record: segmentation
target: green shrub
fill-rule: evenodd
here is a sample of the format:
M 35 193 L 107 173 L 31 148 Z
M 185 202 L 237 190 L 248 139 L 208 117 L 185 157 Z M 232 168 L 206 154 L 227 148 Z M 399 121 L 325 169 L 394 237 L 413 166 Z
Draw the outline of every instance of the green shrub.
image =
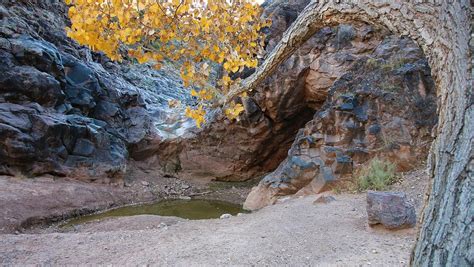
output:
M 395 165 L 393 163 L 375 158 L 366 166 L 362 167 L 359 171 L 357 175 L 357 187 L 359 191 L 372 190 L 386 190 L 388 186 L 394 183 L 396 179 L 395 169 Z

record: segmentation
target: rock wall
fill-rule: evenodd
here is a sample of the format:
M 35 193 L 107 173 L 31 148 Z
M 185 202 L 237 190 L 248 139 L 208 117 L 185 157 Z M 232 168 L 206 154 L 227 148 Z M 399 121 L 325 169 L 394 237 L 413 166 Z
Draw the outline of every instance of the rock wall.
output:
M 1 2 L 0 50 L 2 61 L 0 77 L 0 173 L 11 175 L 22 173 L 27 176 L 50 174 L 106 183 L 121 179 L 131 162 L 135 165 L 167 175 L 201 179 L 243 180 L 257 176 L 272 170 L 283 160 L 298 130 L 310 119 L 314 111 L 303 102 L 303 87 L 290 69 L 282 70 L 287 80 L 285 87 L 270 96 L 273 102 L 267 107 L 265 103 L 266 98 L 261 96 L 246 103 L 247 113 L 238 123 L 230 123 L 218 111 L 214 111 L 209 120 L 214 122 L 201 131 L 195 128 L 193 122 L 184 118 L 182 110 L 168 108 L 168 99 L 178 99 L 185 105 L 193 102 L 181 85 L 175 66 L 165 66 L 162 72 L 128 62 L 118 64 L 110 61 L 102 53 L 95 53 L 67 38 L 64 29 L 68 24 L 67 9 L 61 0 L 41 1 L 16 1 L 10 0 Z M 288 26 L 302 7 L 287 6 L 275 13 L 275 17 L 284 16 L 285 23 L 278 26 L 280 31 Z M 282 81 L 272 77 L 265 90 Z
M 165 139 L 179 133 L 191 123 L 186 121 L 179 112 L 168 110 L 168 99 L 179 99 L 185 103 L 190 100 L 173 70 L 156 71 L 146 66 L 140 66 L 127 62 L 120 64 L 113 63 L 100 53 L 94 53 L 67 38 L 64 30 L 68 22 L 65 16 L 67 9 L 62 0 L 45 1 L 3 1 L 0 5 L 0 105 L 0 173 L 11 175 L 21 173 L 32 175 L 50 174 L 71 177 L 90 181 L 99 180 L 107 183 L 120 180 L 126 170 L 130 154 L 134 155 L 133 147 L 146 137 L 153 136 L 157 139 Z
M 335 28 L 323 28 L 310 39 L 293 55 L 283 65 L 296 72 L 293 77 L 298 77 L 304 85 L 304 100 L 308 106 L 316 110 L 314 117 L 298 133 L 285 159 L 276 170 L 265 176 L 258 186 L 254 188 L 248 197 L 244 207 L 248 209 L 257 209 L 275 202 L 279 196 L 300 193 L 318 193 L 328 189 L 337 182 L 350 178 L 356 169 L 374 157 L 384 158 L 396 164 L 399 171 L 407 171 L 421 164 L 426 158 L 432 139 L 432 130 L 436 123 L 436 95 L 428 64 L 422 52 L 412 41 L 390 35 L 383 31 L 364 24 L 342 25 Z M 325 35 L 324 44 L 314 43 L 315 39 Z M 280 79 L 284 77 L 279 69 L 276 73 Z
M 229 122 L 223 114 L 218 110 L 213 111 L 208 123 L 202 131 L 189 132 L 188 135 L 175 139 L 158 142 L 152 138 L 141 144 L 139 149 L 143 155 L 148 155 L 147 166 L 161 165 L 167 174 L 187 178 L 204 180 L 239 181 L 257 177 L 275 169 L 285 157 L 297 132 L 306 122 L 310 120 L 315 111 L 305 100 L 305 86 L 300 76 L 304 76 L 304 64 L 312 55 L 305 57 L 297 55 L 291 59 L 291 63 L 283 65 L 276 74 L 269 78 L 259 89 L 253 97 L 244 101 L 245 113 L 240 117 L 238 122 Z M 276 41 L 309 1 L 298 1 L 269 2 L 265 6 L 265 15 L 273 18 L 275 23 L 267 30 L 269 35 L 267 50 L 270 50 Z M 324 48 L 323 43 L 335 33 L 331 32 L 324 36 L 316 36 L 302 53 L 313 46 L 315 50 Z M 243 78 L 251 72 L 244 73 Z
M 238 122 L 231 123 L 220 113 L 215 114 L 211 124 L 191 138 L 172 140 L 166 144 L 151 141 L 146 144 L 147 149 L 154 147 L 153 153 L 158 154 L 157 158 L 171 171 L 176 171 L 176 175 L 192 178 L 227 180 L 244 180 L 257 177 L 274 170 L 285 159 L 299 129 L 303 127 L 323 105 L 327 99 L 330 88 L 336 79 L 348 73 L 358 59 L 372 54 L 388 35 L 387 31 L 360 23 L 356 25 L 344 25 L 332 28 L 328 27 L 317 33 L 281 65 L 277 69 L 275 73 L 269 77 L 253 92 L 252 97 L 243 101 L 246 110 Z M 271 51 L 280 39 L 282 34 L 291 24 L 309 1 L 297 0 L 293 1 L 270 1 L 265 4 L 265 15 L 273 19 L 272 26 L 268 29 L 267 52 Z M 397 47 L 397 42 L 390 44 Z
M 168 100 L 179 99 L 184 105 L 194 103 L 181 84 L 175 66 L 169 65 L 160 71 L 131 62 L 113 63 L 100 53 L 95 53 L 67 38 L 64 29 L 68 24 L 66 13 L 67 7 L 60 0 L 40 1 L 9 1 L 0 4 L 0 56 L 2 63 L 0 70 L 0 173 L 12 175 L 20 172 L 29 175 L 50 174 L 106 183 L 119 182 L 131 164 L 166 175 L 203 180 L 213 179 L 233 181 L 250 179 L 278 169 L 264 179 L 262 189 L 270 184 L 285 187 L 289 178 L 280 172 L 289 164 L 297 165 L 312 179 L 318 172 L 312 162 L 318 153 L 330 158 L 321 168 L 337 170 L 331 160 L 353 166 L 363 162 L 347 157 L 373 157 L 381 146 L 380 137 L 389 143 L 395 138 L 397 148 L 386 155 L 407 155 L 404 160 L 398 160 L 401 169 L 409 168 L 413 158 L 426 152 L 427 138 L 435 118 L 432 84 L 423 56 L 415 46 L 406 40 L 394 38 L 387 31 L 361 23 L 325 28 L 318 32 L 290 57 L 247 99 L 243 100 L 245 112 L 236 123 L 228 121 L 219 110 L 211 111 L 206 128 L 199 130 L 184 117 L 181 109 L 169 109 Z M 265 15 L 273 18 L 273 24 L 268 30 L 267 52 L 272 49 L 309 1 L 305 0 L 269 1 L 265 4 Z M 307 144 L 302 141 L 321 143 L 319 135 L 346 140 L 333 146 L 339 152 L 323 153 L 326 146 L 311 147 L 311 152 L 299 152 Z M 400 115 L 396 113 L 398 107 L 409 107 L 420 111 L 411 116 L 408 111 Z M 363 141 L 368 138 L 367 144 L 357 146 L 355 141 L 349 141 L 349 135 L 357 135 Z M 401 125 L 406 125 L 402 134 L 385 133 L 386 129 L 395 129 Z M 375 122 L 380 122 L 382 137 L 365 134 L 378 129 Z M 420 131 L 415 120 L 427 121 Z M 359 83 L 367 84 L 367 92 L 363 93 Z M 368 118 L 360 122 L 361 109 Z M 306 185 L 310 178 L 304 178 L 299 188 Z M 412 95 L 416 87 L 420 94 Z M 336 110 L 340 104 L 346 110 Z M 293 193 L 296 189 L 280 191 Z M 418 150 L 413 148 L 425 142 Z M 364 152 L 346 152 L 352 149 Z M 353 110 L 346 109 L 352 104 Z
M 294 151 L 295 144 L 291 145 L 296 136 L 303 139 L 301 132 L 313 133 L 317 129 L 300 130 L 309 121 L 313 119 L 313 115 L 323 109 L 329 110 L 337 105 L 335 97 L 344 93 L 351 94 L 355 89 L 355 82 L 337 90 L 332 85 L 344 76 L 348 82 L 356 78 L 370 87 L 365 94 L 374 94 L 376 98 L 383 92 L 392 93 L 393 102 L 384 102 L 392 110 L 382 115 L 383 106 L 378 108 L 374 116 L 384 116 L 376 119 L 387 125 L 392 119 L 390 130 L 385 130 L 383 137 L 386 143 L 395 142 L 393 146 L 401 146 L 396 150 L 379 153 L 370 152 L 365 158 L 371 158 L 377 155 L 390 155 L 399 165 L 400 170 L 406 170 L 423 161 L 431 141 L 430 132 L 436 121 L 436 104 L 434 100 L 433 82 L 429 76 L 429 69 L 421 52 L 414 43 L 407 40 L 396 38 L 383 28 L 377 28 L 360 22 L 352 25 L 341 25 L 337 27 L 327 27 L 316 33 L 255 90 L 250 99 L 242 100 L 246 110 L 238 122 L 231 123 L 218 113 L 214 122 L 193 138 L 178 142 L 174 139 L 166 151 L 168 160 L 180 176 L 204 179 L 235 180 L 243 180 L 256 177 L 275 170 Z M 273 22 L 268 31 L 267 51 L 271 51 L 286 30 L 309 1 L 268 1 L 265 6 L 265 15 L 272 18 Z M 343 124 L 345 120 L 332 118 L 319 123 L 320 128 L 332 127 L 332 123 Z M 398 114 L 397 108 L 403 105 L 416 111 L 412 117 Z M 398 125 L 406 125 L 402 134 L 393 134 Z M 412 99 L 404 99 L 408 96 L 419 87 L 420 93 Z M 371 151 L 380 151 L 381 144 L 371 144 Z M 360 149 L 349 143 L 341 146 L 350 149 Z M 345 129 L 353 134 L 358 129 Z M 420 131 L 407 133 L 421 126 Z M 380 92 L 375 93 L 373 87 L 379 88 Z M 288 179 L 278 174 L 279 179 Z M 364 109 L 370 108 L 364 103 Z M 359 112 L 358 106 L 355 112 Z

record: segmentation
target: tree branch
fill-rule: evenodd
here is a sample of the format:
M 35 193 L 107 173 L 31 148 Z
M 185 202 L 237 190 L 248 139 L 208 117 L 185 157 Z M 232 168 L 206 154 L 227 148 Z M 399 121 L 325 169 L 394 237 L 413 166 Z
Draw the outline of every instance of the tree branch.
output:
M 223 97 L 218 103 L 225 106 L 231 99 L 244 92 L 254 90 L 263 80 L 274 72 L 276 68 L 316 32 L 325 26 L 324 23 L 318 23 L 318 21 L 322 21 L 322 12 L 325 8 L 325 4 L 321 4 L 316 1 L 312 1 L 303 11 L 294 22 L 287 30 L 284 34 L 281 41 L 273 50 L 259 68 L 251 76 L 237 84 L 233 85 L 228 94 Z

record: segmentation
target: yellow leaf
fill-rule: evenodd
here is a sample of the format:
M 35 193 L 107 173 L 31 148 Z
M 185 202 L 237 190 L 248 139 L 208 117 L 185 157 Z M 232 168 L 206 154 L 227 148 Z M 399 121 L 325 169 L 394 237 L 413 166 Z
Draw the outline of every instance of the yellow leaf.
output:
M 110 59 L 120 61 L 124 52 L 141 63 L 150 62 L 157 69 L 161 67 L 160 63 L 171 61 L 182 66 L 180 73 L 184 86 L 195 88 L 194 94 L 200 103 L 211 100 L 229 89 L 229 85 L 233 82 L 228 74 L 237 72 L 245 67 L 255 68 L 258 64 L 257 57 L 263 50 L 265 35 L 260 29 L 268 26 L 270 22 L 261 16 L 262 12 L 259 5 L 254 4 L 254 0 L 168 0 L 164 1 L 148 0 L 64 0 L 69 7 L 68 14 L 72 25 L 66 29 L 67 36 L 96 51 L 103 51 Z M 204 65 L 206 61 L 223 64 L 224 74 L 217 87 L 213 87 L 214 82 L 212 73 L 213 67 Z M 202 109 L 187 110 L 187 114 L 193 118 L 199 126 L 204 122 L 204 110 Z M 235 104 L 229 114 L 234 117 L 242 108 Z
M 225 62 L 223 66 L 225 69 L 229 69 L 230 67 L 230 63 L 229 62 Z
M 235 66 L 230 70 L 235 73 L 236 72 L 239 70 L 239 66 Z
M 235 102 L 233 102 L 229 105 L 231 106 L 225 110 L 225 113 L 228 119 L 233 120 L 233 119 L 237 119 L 239 116 L 244 110 L 244 108 L 242 104 L 235 104 Z

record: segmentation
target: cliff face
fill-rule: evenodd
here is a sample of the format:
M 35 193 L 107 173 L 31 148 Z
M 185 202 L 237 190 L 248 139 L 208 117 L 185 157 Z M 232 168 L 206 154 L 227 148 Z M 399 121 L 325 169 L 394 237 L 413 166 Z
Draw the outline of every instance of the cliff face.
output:
M 87 180 L 99 180 L 110 182 L 126 173 L 127 162 L 134 146 L 148 136 L 153 136 L 157 139 L 164 139 L 177 134 L 190 123 L 183 119 L 179 110 L 168 110 L 168 99 L 178 99 L 184 102 L 190 101 L 173 70 L 155 71 L 150 68 L 127 63 L 119 64 L 112 62 L 102 55 L 80 46 L 66 37 L 64 29 L 67 25 L 66 8 L 62 1 L 2 1 L 0 8 L 0 114 L 0 173 L 5 174 L 25 173 L 29 175 L 51 174 Z
M 278 196 L 299 193 L 317 193 L 330 189 L 332 185 L 346 178 L 350 178 L 355 170 L 375 157 L 385 159 L 395 163 L 399 171 L 408 171 L 422 164 L 427 155 L 432 139 L 432 130 L 436 123 L 436 103 L 435 92 L 428 65 L 421 52 L 411 41 L 387 36 L 370 54 L 352 60 L 348 69 L 327 88 L 315 86 L 312 82 L 320 76 L 319 70 L 312 69 L 306 77 L 306 89 L 313 95 L 325 95 L 326 99 L 310 121 L 298 132 L 286 158 L 275 171 L 268 174 L 249 196 L 246 203 L 247 208 L 254 209 L 273 203 Z
M 319 175 L 318 167 L 324 168 L 328 180 L 337 178 L 333 164 L 336 160 L 349 166 L 346 172 L 351 174 L 353 167 L 375 156 L 386 156 L 396 161 L 400 170 L 406 170 L 416 165 L 424 159 L 431 141 L 430 132 L 436 121 L 435 93 L 427 64 L 421 51 L 413 42 L 390 35 L 387 30 L 360 23 L 324 29 L 317 33 L 280 66 L 253 94 L 251 98 L 244 101 L 246 111 L 237 123 L 230 123 L 217 114 L 215 121 L 194 138 L 170 144 L 166 160 L 180 165 L 178 175 L 226 180 L 242 180 L 255 177 L 279 169 L 266 177 L 264 181 L 273 180 L 272 185 L 280 184 L 280 180 L 293 180 L 280 170 L 292 162 L 293 155 L 299 154 L 296 142 L 302 142 L 311 135 L 323 135 L 326 143 L 336 142 L 328 156 L 323 152 L 322 158 L 330 157 L 327 163 L 311 167 L 302 185 Z M 268 30 L 267 52 L 271 50 L 281 38 L 282 34 L 296 18 L 308 1 L 269 1 L 265 6 L 265 15 L 272 18 L 273 24 Z M 290 186 L 289 193 L 301 189 Z M 354 163 L 352 157 L 364 158 Z M 288 187 L 287 182 L 282 182 L 281 187 Z M 343 106 L 342 110 L 335 112 L 339 105 Z M 318 149 L 324 151 L 326 144 Z M 346 152 L 335 152 L 339 148 Z
M 410 40 L 390 35 L 383 29 L 375 28 L 371 25 L 360 24 L 356 25 L 341 25 L 336 28 L 326 28 L 317 33 L 288 59 L 269 80 L 270 84 L 263 102 L 267 111 L 286 110 L 278 105 L 273 105 L 275 98 L 292 99 L 286 95 L 277 93 L 292 80 L 301 87 L 290 86 L 286 92 L 292 96 L 301 92 L 299 103 L 315 110 L 313 118 L 300 129 L 286 157 L 276 170 L 266 175 L 257 187 L 252 190 L 245 204 L 247 209 L 256 209 L 274 203 L 279 196 L 292 194 L 317 193 L 330 189 L 334 184 L 345 179 L 350 179 L 355 170 L 375 157 L 386 159 L 396 164 L 398 171 L 408 171 L 421 164 L 426 158 L 432 139 L 432 130 L 437 121 L 435 88 L 427 61 L 420 48 Z M 278 16 L 272 31 L 277 38 L 288 24 L 280 21 L 285 16 Z M 281 9 L 287 6 L 284 1 L 274 1 L 267 9 L 282 13 Z M 278 41 L 270 39 L 269 46 L 274 45 Z
M 46 173 L 91 181 L 120 182 L 131 162 L 164 174 L 193 179 L 245 180 L 270 172 L 256 190 L 270 200 L 252 202 L 269 204 L 275 196 L 292 193 L 323 180 L 323 186 L 313 186 L 314 191 L 323 190 L 325 183 L 347 174 L 374 156 L 388 157 L 396 162 L 400 169 L 409 169 L 424 156 L 431 140 L 430 131 L 436 121 L 433 83 L 425 60 L 419 49 L 411 42 L 391 36 L 385 30 L 362 24 L 326 28 L 317 33 L 277 69 L 244 103 L 246 110 L 237 122 L 229 122 L 218 110 L 211 112 L 210 123 L 198 131 L 190 120 L 184 119 L 182 109 L 168 109 L 168 100 L 178 99 L 185 105 L 193 102 L 182 86 L 173 66 L 167 66 L 160 71 L 128 62 L 119 64 L 112 62 L 100 53 L 94 53 L 67 38 L 63 29 L 67 26 L 66 7 L 60 0 L 44 1 L 3 1 L 0 7 L 0 173 L 38 175 Z M 264 14 L 274 20 L 268 32 L 268 52 L 274 47 L 283 33 L 309 1 L 294 0 L 290 1 L 267 1 Z

